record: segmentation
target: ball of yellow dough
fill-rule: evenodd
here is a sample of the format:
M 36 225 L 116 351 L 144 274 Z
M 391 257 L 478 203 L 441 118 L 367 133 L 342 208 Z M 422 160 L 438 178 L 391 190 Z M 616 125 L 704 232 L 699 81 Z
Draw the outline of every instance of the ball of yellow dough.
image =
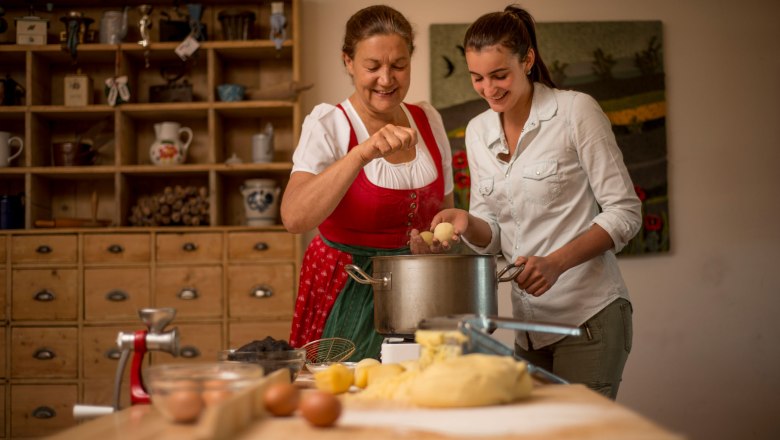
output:
M 432 240 L 433 242 L 434 235 L 432 232 L 428 231 L 422 231 L 420 234 L 421 238 L 422 238 L 428 246 L 432 245 Z
M 434 230 L 433 235 L 434 238 L 441 242 L 451 242 L 454 234 L 454 227 L 451 223 L 445 222 L 437 224 Z

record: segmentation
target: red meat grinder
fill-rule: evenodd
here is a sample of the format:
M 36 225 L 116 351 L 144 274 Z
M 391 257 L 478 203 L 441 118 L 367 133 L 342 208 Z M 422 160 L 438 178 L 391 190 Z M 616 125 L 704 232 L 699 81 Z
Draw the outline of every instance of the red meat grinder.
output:
M 112 406 L 74 405 L 74 418 L 89 418 L 118 411 L 120 406 L 121 384 L 129 355 L 133 352 L 130 376 L 130 397 L 132 405 L 151 403 L 143 382 L 142 369 L 144 362 L 144 355 L 151 351 L 160 351 L 169 353 L 177 357 L 179 353 L 179 336 L 178 329 L 164 330 L 174 318 L 177 311 L 173 308 L 145 308 L 138 311 L 141 321 L 146 325 L 147 329 L 130 332 L 119 332 L 117 339 L 117 345 L 121 352 L 115 376 Z

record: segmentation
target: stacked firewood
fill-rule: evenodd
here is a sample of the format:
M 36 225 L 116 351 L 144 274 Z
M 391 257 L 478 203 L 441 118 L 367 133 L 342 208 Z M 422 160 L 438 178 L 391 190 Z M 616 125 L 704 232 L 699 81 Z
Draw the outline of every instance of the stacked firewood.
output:
M 166 186 L 162 192 L 139 197 L 136 205 L 131 208 L 131 213 L 128 220 L 131 225 L 136 226 L 201 226 L 209 224 L 209 202 L 208 191 L 207 187 L 185 186 L 176 185 L 176 186 Z

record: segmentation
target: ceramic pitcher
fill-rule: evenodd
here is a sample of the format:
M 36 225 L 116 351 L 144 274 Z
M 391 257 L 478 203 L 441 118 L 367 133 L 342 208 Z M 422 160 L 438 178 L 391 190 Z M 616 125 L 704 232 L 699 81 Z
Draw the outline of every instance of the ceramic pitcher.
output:
M 150 159 L 153 164 L 158 165 L 176 165 L 184 163 L 186 159 L 187 152 L 193 137 L 193 131 L 188 127 L 182 127 L 181 124 L 174 122 L 162 122 L 154 125 L 155 134 L 156 138 L 150 148 Z M 182 133 L 186 133 L 186 140 L 182 141 Z
M 281 189 L 273 179 L 249 179 L 244 182 L 240 189 L 243 197 L 247 223 L 250 226 L 264 226 L 276 224 L 279 211 L 279 201 Z

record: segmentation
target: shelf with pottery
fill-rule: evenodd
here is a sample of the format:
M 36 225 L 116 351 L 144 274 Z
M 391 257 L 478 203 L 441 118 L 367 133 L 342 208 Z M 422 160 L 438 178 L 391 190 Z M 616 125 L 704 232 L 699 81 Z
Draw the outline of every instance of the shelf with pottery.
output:
M 288 86 L 300 80 L 299 0 L 284 1 L 288 37 L 278 50 L 269 36 L 270 2 L 206 2 L 202 22 L 208 26 L 208 38 L 221 38 L 220 10 L 231 8 L 253 10 L 258 26 L 247 41 L 204 41 L 188 65 L 185 77 L 191 87 L 192 102 L 153 102 L 151 88 L 171 83 L 161 72 L 163 65 L 181 63 L 174 52 L 179 42 L 160 42 L 160 11 L 175 9 L 156 1 L 149 47 L 139 46 L 139 4 L 129 1 L 128 31 L 121 45 L 85 42 L 77 46 L 77 61 L 57 43 L 63 27 L 61 5 L 48 15 L 47 45 L 0 44 L 0 77 L 9 99 L 0 106 L 0 131 L 23 140 L 23 151 L 0 168 L 0 221 L 13 220 L 0 230 L 0 376 L 0 438 L 42 437 L 76 423 L 71 416 L 74 403 L 110 404 L 116 361 L 116 332 L 141 330 L 137 308 L 175 306 L 184 357 L 153 356 L 151 362 L 214 361 L 217 351 L 270 335 L 278 339 L 288 337 L 301 259 L 301 237 L 287 232 L 277 219 L 250 225 L 246 200 L 253 189 L 246 182 L 261 179 L 278 201 L 292 168 L 291 159 L 302 121 L 299 98 Z M 133 226 L 129 219 L 138 200 L 177 187 L 207 189 L 208 226 Z M 78 73 L 91 79 L 86 105 L 65 105 L 65 79 Z M 131 98 L 115 106 L 108 105 L 104 80 L 126 75 Z M 158 165 L 151 154 L 174 131 L 173 149 L 187 158 L 179 165 Z M 273 127 L 273 156 L 255 164 L 253 140 L 270 123 Z M 115 1 L 103 6 L 84 0 L 68 2 L 98 24 L 108 11 L 122 10 Z M 224 103 L 218 89 L 227 82 L 245 86 L 245 99 Z M 78 160 L 66 159 L 64 143 L 81 144 L 81 140 L 92 139 Z M 5 7 L 9 24 L 29 11 L 21 7 Z M 54 350 L 56 356 L 50 362 L 33 357 L 42 348 Z M 41 407 L 52 408 L 53 417 L 41 418 Z M 14 142 L 8 149 L 9 157 L 19 149 Z M 36 227 L 56 219 L 55 227 Z M 180 293 L 198 291 L 195 299 Z M 185 126 L 191 134 L 178 131 Z
M 245 222 L 243 214 L 235 206 L 240 198 L 241 178 L 264 177 L 276 180 L 281 188 L 291 168 L 290 157 L 301 120 L 298 100 L 260 99 L 223 102 L 218 100 L 216 86 L 227 80 L 263 90 L 263 83 L 291 82 L 295 78 L 290 68 L 292 43 L 288 40 L 278 53 L 270 41 L 205 42 L 202 48 L 207 54 L 207 66 L 199 66 L 207 76 L 205 88 L 199 92 L 197 80 L 194 85 L 194 96 L 205 96 L 206 100 L 182 103 L 123 103 L 115 107 L 104 104 L 67 106 L 58 101 L 63 92 L 58 87 L 70 61 L 69 55 L 61 51 L 59 45 L 35 46 L 26 49 L 31 55 L 33 69 L 27 76 L 32 84 L 39 84 L 27 92 L 28 106 L 3 107 L 0 125 L 27 122 L 25 132 L 29 141 L 27 152 L 17 161 L 21 168 L 8 168 L 0 171 L 5 181 L 12 181 L 12 187 L 28 186 L 12 180 L 31 175 L 28 229 L 39 217 L 55 216 L 59 193 L 76 193 L 75 198 L 87 198 L 80 189 L 93 191 L 91 182 L 80 182 L 76 179 L 96 180 L 110 188 L 99 195 L 101 211 L 112 208 L 119 211 L 108 216 L 117 225 L 126 225 L 127 202 L 115 203 L 110 199 L 126 199 L 127 194 L 139 194 L 134 181 L 146 175 L 145 187 L 158 190 L 172 184 L 197 184 L 218 192 L 212 199 L 212 205 L 227 208 L 226 213 L 212 214 L 211 225 L 237 225 Z M 113 148 L 101 149 L 96 165 L 82 164 L 62 168 L 48 147 L 69 139 L 103 121 L 109 121 L 110 129 L 115 135 Z M 179 146 L 182 163 L 173 168 L 150 165 L 157 160 L 150 152 L 158 136 L 156 125 L 173 126 L 177 124 L 189 127 L 192 134 Z M 276 152 L 270 163 L 224 164 L 229 159 L 251 160 L 252 136 L 269 123 L 273 126 Z M 110 62 L 101 68 L 97 60 L 104 58 L 116 58 L 117 46 L 84 44 L 80 46 L 79 60 L 96 60 L 84 73 L 93 76 L 109 73 Z M 127 52 L 129 70 L 136 73 L 139 96 L 145 91 L 140 46 L 131 44 L 119 45 L 119 53 Z M 151 59 L 169 57 L 161 51 L 171 51 L 173 44 L 159 43 L 150 47 Z M 254 59 L 241 61 L 246 58 L 276 54 L 272 61 Z M 222 191 L 232 191 L 237 194 L 223 196 Z M 96 86 L 91 95 L 100 95 Z

